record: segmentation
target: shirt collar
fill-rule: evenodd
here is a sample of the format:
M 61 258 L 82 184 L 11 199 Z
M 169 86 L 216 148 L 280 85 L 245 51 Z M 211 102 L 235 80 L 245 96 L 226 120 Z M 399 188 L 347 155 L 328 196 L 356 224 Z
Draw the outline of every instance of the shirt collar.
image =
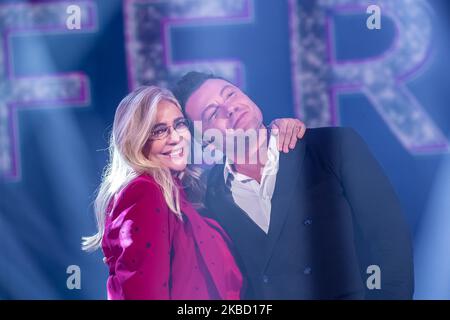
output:
M 274 174 L 278 173 L 279 161 L 279 152 L 277 146 L 277 136 L 271 133 L 269 139 L 267 154 L 268 159 L 263 169 L 262 176 L 263 177 Z M 235 171 L 232 166 L 233 164 L 231 160 L 225 157 L 224 172 L 224 180 L 226 184 L 229 178 L 244 183 L 248 182 L 254 179 Z

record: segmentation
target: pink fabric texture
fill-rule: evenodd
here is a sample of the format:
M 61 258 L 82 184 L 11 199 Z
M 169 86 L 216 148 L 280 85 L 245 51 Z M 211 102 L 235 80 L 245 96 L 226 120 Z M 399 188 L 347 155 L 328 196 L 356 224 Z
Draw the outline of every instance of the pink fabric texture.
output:
M 180 203 L 183 216 L 183 222 L 172 213 L 166 204 L 161 190 L 152 177 L 146 174 L 142 174 L 129 183 L 115 198 L 110 205 L 110 210 L 105 222 L 105 232 L 102 245 L 109 271 L 107 286 L 108 299 L 169 299 L 182 300 L 229 299 L 234 300 L 240 298 L 243 281 L 242 277 L 227 243 L 229 239 L 217 222 L 201 216 L 186 199 L 184 191 L 180 188 Z

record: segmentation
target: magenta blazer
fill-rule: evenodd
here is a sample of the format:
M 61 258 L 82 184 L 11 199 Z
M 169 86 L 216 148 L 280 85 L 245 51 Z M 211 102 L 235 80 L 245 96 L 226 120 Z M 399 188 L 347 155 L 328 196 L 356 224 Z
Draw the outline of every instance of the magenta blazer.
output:
M 107 282 L 107 291 L 108 299 L 179 299 L 197 300 L 210 299 L 240 299 L 243 279 L 227 243 L 229 239 L 217 222 L 201 216 L 186 199 L 184 191 L 180 188 L 180 204 L 183 215 L 183 221 L 177 218 L 167 206 L 160 188 L 152 177 L 143 173 L 130 182 L 111 202 L 105 224 L 105 231 L 102 243 L 102 247 L 109 270 L 109 276 Z

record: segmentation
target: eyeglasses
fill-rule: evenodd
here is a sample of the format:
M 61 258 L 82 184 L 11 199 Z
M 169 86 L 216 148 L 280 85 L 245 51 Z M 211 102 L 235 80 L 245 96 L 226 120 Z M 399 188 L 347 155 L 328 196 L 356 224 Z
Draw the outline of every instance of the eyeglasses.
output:
M 173 122 L 172 126 L 168 126 L 164 124 L 161 124 L 157 125 L 152 129 L 150 138 L 153 140 L 159 140 L 164 139 L 168 137 L 171 131 L 170 128 L 171 128 L 177 132 L 177 133 L 181 133 L 189 130 L 190 128 L 190 121 L 186 118 L 178 118 Z

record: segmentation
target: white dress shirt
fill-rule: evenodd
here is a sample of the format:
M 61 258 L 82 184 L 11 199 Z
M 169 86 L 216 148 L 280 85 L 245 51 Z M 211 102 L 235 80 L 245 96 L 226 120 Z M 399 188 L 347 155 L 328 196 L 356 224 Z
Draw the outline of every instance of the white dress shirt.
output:
M 279 152 L 277 148 L 277 136 L 270 135 L 267 151 L 267 161 L 262 172 L 261 183 L 252 178 L 233 170 L 232 164 L 227 157 L 224 168 L 224 175 L 225 183 L 229 186 L 235 203 L 267 234 L 269 230 L 271 210 L 271 201 L 274 191 L 276 182 L 276 178 L 279 166 Z

